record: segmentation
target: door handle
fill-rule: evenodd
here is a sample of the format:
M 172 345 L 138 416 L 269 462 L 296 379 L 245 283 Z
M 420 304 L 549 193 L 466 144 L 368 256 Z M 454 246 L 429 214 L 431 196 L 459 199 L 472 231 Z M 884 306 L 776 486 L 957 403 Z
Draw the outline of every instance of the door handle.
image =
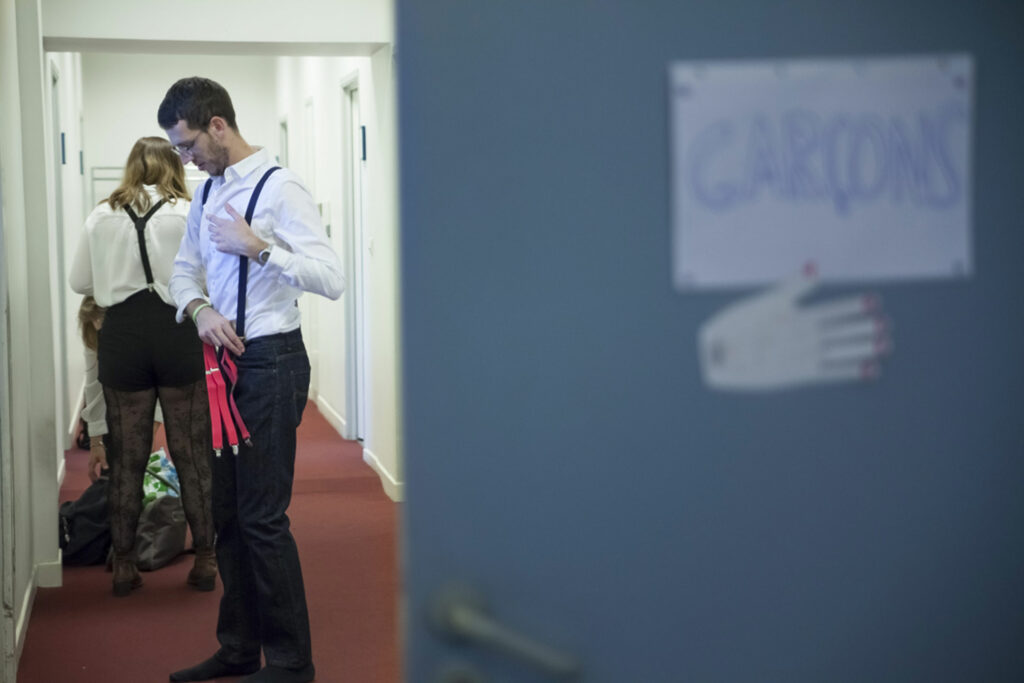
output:
M 578 680 L 582 670 L 576 658 L 513 630 L 490 616 L 482 598 L 469 588 L 462 586 L 451 586 L 439 592 L 433 604 L 431 617 L 435 628 L 439 633 L 451 640 L 485 646 L 526 662 L 543 671 L 562 680 Z

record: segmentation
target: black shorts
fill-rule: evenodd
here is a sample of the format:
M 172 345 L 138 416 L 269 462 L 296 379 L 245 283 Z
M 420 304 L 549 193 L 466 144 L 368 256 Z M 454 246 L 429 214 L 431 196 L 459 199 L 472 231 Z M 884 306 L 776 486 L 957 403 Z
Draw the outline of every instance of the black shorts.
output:
M 175 308 L 165 303 L 156 293 L 144 290 L 107 309 L 99 335 L 98 354 L 99 381 L 106 387 L 124 391 L 139 391 L 152 388 L 185 386 L 204 378 L 205 372 L 201 341 L 191 321 L 180 324 L 175 321 Z

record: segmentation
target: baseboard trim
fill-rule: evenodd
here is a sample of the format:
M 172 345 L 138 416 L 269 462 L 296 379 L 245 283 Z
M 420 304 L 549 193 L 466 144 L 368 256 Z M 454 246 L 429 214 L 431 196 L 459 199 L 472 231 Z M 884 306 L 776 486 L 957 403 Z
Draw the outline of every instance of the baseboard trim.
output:
M 20 661 L 21 656 L 27 632 L 27 628 L 37 588 L 37 571 L 34 569 L 26 588 L 25 592 L 21 602 L 21 608 L 15 628 L 15 662 Z
M 54 561 L 37 563 L 35 570 L 36 586 L 43 588 L 62 587 L 62 557 L 61 552 L 58 548 L 58 558 Z
M 402 502 L 404 494 L 404 484 L 395 480 L 391 474 L 371 450 L 363 446 L 363 460 L 379 475 L 384 492 L 395 502 Z M 316 399 L 317 408 L 332 427 L 344 438 L 348 439 L 347 432 L 347 423 L 343 416 L 339 413 L 321 396 Z
M 404 483 L 396 481 L 392 475 L 371 450 L 364 447 L 363 452 L 363 460 L 379 475 L 385 493 L 395 502 L 402 502 L 404 499 Z

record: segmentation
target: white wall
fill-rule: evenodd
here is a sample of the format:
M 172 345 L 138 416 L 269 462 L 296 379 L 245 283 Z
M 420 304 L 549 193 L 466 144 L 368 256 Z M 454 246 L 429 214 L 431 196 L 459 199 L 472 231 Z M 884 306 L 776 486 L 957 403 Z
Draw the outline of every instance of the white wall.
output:
M 371 217 L 371 234 L 374 240 L 370 308 L 371 316 L 371 333 L 375 341 L 370 370 L 375 390 L 372 403 L 374 417 L 372 448 L 367 449 L 372 462 L 379 463 L 386 489 L 392 497 L 401 500 L 404 492 L 403 452 L 402 439 L 403 425 L 401 409 L 402 397 L 400 340 L 402 336 L 400 325 L 400 228 L 398 208 L 398 144 L 394 52 L 391 46 L 386 46 L 371 55 L 371 74 L 375 87 L 373 99 L 372 134 L 368 135 L 374 161 L 370 168 L 371 183 L 369 201 L 373 213 Z
M 154 0 L 44 0 L 43 5 L 43 33 L 47 41 L 47 49 L 57 50 L 82 49 L 82 44 L 56 44 L 56 39 L 181 42 L 196 41 L 215 43 L 299 43 L 307 45 L 304 51 L 291 54 L 313 54 L 318 44 L 350 44 L 361 47 L 360 54 L 369 54 L 369 46 L 393 42 L 392 3 L 388 0 L 235 0 L 212 3 L 193 0 L 171 4 Z M 241 44 L 233 49 L 245 49 Z
M 57 76 L 56 86 L 49 88 L 47 132 L 52 133 L 51 117 L 56 109 L 65 139 L 64 164 L 59 163 L 60 139 L 54 139 L 55 172 L 60 175 L 61 201 L 54 251 L 62 256 L 61 267 L 51 269 L 51 283 L 54 293 L 54 328 L 65 334 L 65 349 L 55 340 L 55 354 L 64 354 L 66 371 L 66 376 L 58 362 L 56 366 L 62 388 L 59 397 L 57 424 L 64 429 L 58 460 L 59 478 L 63 476 L 63 450 L 70 446 L 81 396 L 81 379 L 83 372 L 83 363 L 77 331 L 77 311 L 80 298 L 67 288 L 66 277 L 72 259 L 75 240 L 68 242 L 65 236 L 67 226 L 72 226 L 72 236 L 77 233 L 85 215 L 84 178 L 80 166 L 79 152 L 82 148 L 81 60 L 79 55 L 72 53 L 54 53 L 46 56 L 47 86 Z M 55 109 L 52 99 L 54 88 L 57 93 L 58 104 Z
M 403 496 L 399 429 L 398 330 L 397 198 L 394 120 L 394 88 L 390 48 L 382 48 L 370 58 L 280 58 L 278 64 L 278 118 L 288 120 L 290 165 L 310 184 L 315 200 L 325 205 L 334 247 L 346 263 L 345 213 L 350 210 L 344 190 L 347 170 L 343 152 L 343 83 L 357 76 L 360 95 L 361 122 L 366 126 L 368 155 L 366 167 L 365 215 L 367 238 L 373 241 L 372 253 L 367 254 L 367 336 L 368 404 L 364 443 L 364 459 L 379 472 L 386 492 L 397 501 Z M 304 329 L 309 343 L 320 351 L 315 365 L 318 406 L 341 433 L 348 433 L 346 392 L 346 307 L 350 305 L 347 296 L 334 303 L 318 297 L 304 297 Z M 312 102 L 313 130 L 306 129 L 307 105 Z M 350 290 L 352 273 L 346 273 Z
M 53 144 L 47 100 L 49 88 L 41 48 L 39 6 L 35 0 L 17 0 L 18 61 L 21 115 L 22 160 L 25 206 L 25 263 L 28 273 L 25 288 L 16 290 L 12 302 L 11 330 L 27 330 L 26 362 L 18 362 L 11 377 L 12 385 L 20 388 L 19 397 L 27 393 L 29 414 L 29 451 L 26 455 L 32 496 L 32 511 L 27 524 L 19 517 L 15 522 L 31 536 L 20 539 L 32 548 L 32 565 L 36 584 L 46 586 L 60 584 L 60 562 L 57 544 L 57 491 L 61 425 L 57 397 L 63 393 L 63 378 L 55 372 L 54 323 L 54 277 L 51 266 L 55 262 L 56 248 L 55 201 L 53 177 Z M 20 302 L 16 323 L 14 300 L 24 291 L 28 296 Z M 27 303 L 22 319 L 20 306 Z M 12 343 L 12 354 L 19 353 Z
M 6 370 L 17 371 L 6 356 L 0 374 L 5 381 L 0 399 L 0 437 L 0 469 L 3 477 L 0 481 L 0 517 L 2 521 L 0 547 L 3 557 L 3 611 L 1 615 L 3 636 L 0 680 L 8 680 L 14 671 L 9 661 L 17 647 L 21 635 L 18 631 L 24 617 L 25 597 L 30 594 L 32 570 L 31 548 L 23 550 L 15 544 L 15 539 L 27 537 L 31 495 L 16 496 L 15 492 L 31 491 L 29 474 L 25 456 L 15 457 L 15 453 L 24 454 L 29 451 L 28 429 L 24 426 L 27 420 L 27 406 L 22 402 L 10 400 L 13 386 Z M 19 69 L 19 57 L 14 0 L 0 0 L 0 194 L 3 231 L 3 277 L 9 293 L 26 287 L 24 188 L 22 178 L 22 160 Z M 26 336 L 23 330 L 10 329 L 10 351 L 13 358 L 15 349 L 23 351 Z M 16 296 L 2 302 L 5 319 L 15 322 L 20 313 L 14 310 Z M 9 613 L 7 605 L 14 607 Z
M 54 370 L 52 282 L 51 268 L 55 233 L 51 149 L 47 133 L 48 113 L 45 103 L 45 71 L 42 50 L 38 0 L 0 0 L 0 192 L 3 198 L 4 259 L 8 290 L 5 306 L 8 314 L 9 358 L 2 359 L 11 372 L 4 386 L 2 445 L 5 451 L 4 486 L 12 497 L 4 496 L 2 512 L 4 534 L 3 619 L 14 623 L 13 639 L 8 639 L 9 629 L 5 631 L 5 649 L 21 647 L 36 585 L 60 585 L 60 567 L 57 543 L 58 433 L 63 429 L 56 423 L 58 380 Z
M 168 88 L 179 78 L 198 75 L 211 78 L 225 87 L 231 95 L 240 131 L 250 143 L 265 146 L 276 154 L 277 137 L 274 113 L 276 84 L 272 57 L 85 53 L 82 57 L 83 95 L 85 126 L 85 160 L 87 179 L 90 168 L 106 166 L 123 167 L 132 146 L 140 137 L 149 135 L 167 137 L 157 122 L 157 110 Z

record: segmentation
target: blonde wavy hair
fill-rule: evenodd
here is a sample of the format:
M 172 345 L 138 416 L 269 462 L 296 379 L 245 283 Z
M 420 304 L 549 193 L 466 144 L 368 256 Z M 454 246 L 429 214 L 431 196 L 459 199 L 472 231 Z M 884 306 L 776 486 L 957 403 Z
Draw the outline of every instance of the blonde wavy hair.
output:
M 183 165 L 179 156 L 168 140 L 158 137 L 143 137 L 136 142 L 129 154 L 120 186 L 105 200 L 115 210 L 130 206 L 140 215 L 148 211 L 152 203 L 149 195 L 143 186 L 150 185 L 156 186 L 158 194 L 169 203 L 173 203 L 179 198 L 190 200 L 191 196 L 186 185 Z
M 78 321 L 83 343 L 86 347 L 94 351 L 98 350 L 98 331 L 101 326 L 106 309 L 98 305 L 92 296 L 86 295 L 82 300 L 78 313 Z

